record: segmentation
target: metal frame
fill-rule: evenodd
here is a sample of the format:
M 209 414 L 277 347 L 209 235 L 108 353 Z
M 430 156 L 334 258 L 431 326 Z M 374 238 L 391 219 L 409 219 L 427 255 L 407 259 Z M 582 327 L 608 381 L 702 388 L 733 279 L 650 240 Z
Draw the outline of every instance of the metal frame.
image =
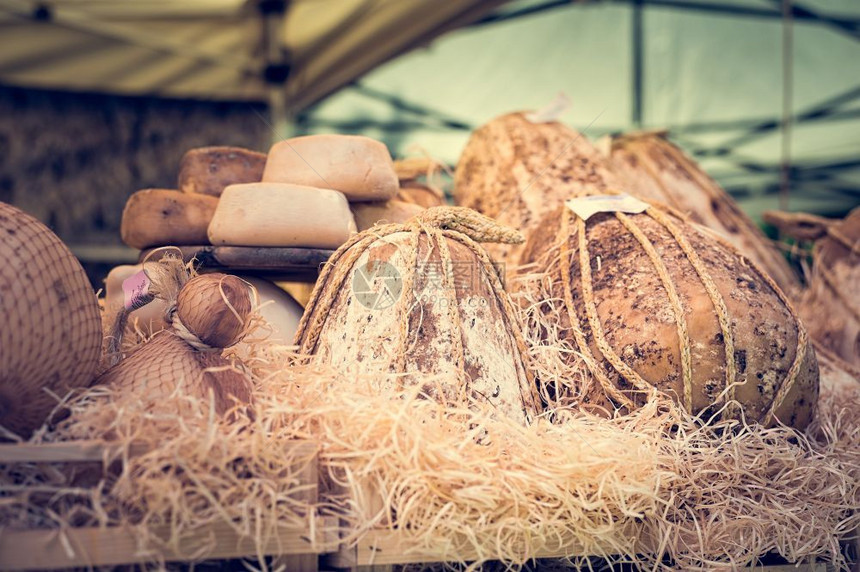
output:
M 860 120 L 860 109 L 845 109 L 848 105 L 860 99 L 860 84 L 843 93 L 825 99 L 793 115 L 747 120 L 704 122 L 668 126 L 672 136 L 699 158 L 719 157 L 751 173 L 779 174 L 784 169 L 790 183 L 799 185 L 816 184 L 817 188 L 860 198 L 860 186 L 838 178 L 843 173 L 860 168 L 860 163 L 853 157 L 838 158 L 826 163 L 765 164 L 745 157 L 739 151 L 741 147 L 791 126 L 822 122 Z M 604 0 L 604 3 L 631 5 L 632 10 L 631 21 L 632 66 L 631 121 L 637 128 L 647 123 L 644 113 L 644 86 L 646 69 L 644 57 L 645 28 L 644 19 L 647 10 L 656 9 L 683 10 L 724 17 L 782 19 L 787 15 L 796 23 L 807 25 L 820 25 L 855 40 L 860 40 L 860 17 L 822 13 L 808 7 L 803 0 L 792 0 L 786 12 L 783 0 L 768 0 L 774 8 L 759 8 L 734 4 L 729 1 L 703 3 L 690 0 Z M 382 125 L 372 121 L 337 122 L 331 125 L 355 131 L 372 126 L 396 132 L 418 127 L 463 130 L 473 130 L 474 126 L 437 110 L 355 83 L 353 87 L 363 95 L 386 102 L 396 109 L 413 115 L 414 119 L 396 121 Z M 547 0 L 543 3 L 488 15 L 469 26 L 484 26 L 561 9 L 575 9 L 577 2 L 570 0 Z M 689 140 L 690 135 L 737 130 L 741 133 L 718 145 L 706 149 Z M 765 187 L 766 194 L 779 192 L 779 185 Z M 741 195 L 741 189 L 729 187 L 728 191 Z

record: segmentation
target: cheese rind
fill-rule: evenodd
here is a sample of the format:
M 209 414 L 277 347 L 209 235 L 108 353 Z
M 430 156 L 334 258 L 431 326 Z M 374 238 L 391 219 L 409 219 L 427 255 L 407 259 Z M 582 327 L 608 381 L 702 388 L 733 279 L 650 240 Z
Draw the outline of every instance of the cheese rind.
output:
M 178 188 L 184 193 L 198 193 L 218 197 L 228 185 L 261 181 L 266 159 L 265 154 L 237 147 L 216 146 L 191 149 L 181 159 L 178 181 Z
M 399 183 L 388 148 L 382 143 L 366 137 L 343 135 L 314 135 L 290 139 L 277 143 L 270 149 L 262 180 L 266 182 L 288 183 L 337 190 L 346 195 L 350 201 L 378 201 L 393 198 L 399 189 Z
M 215 245 L 285 247 L 337 248 L 356 232 L 356 225 L 345 196 L 337 191 L 290 184 L 268 183 L 251 183 L 230 186 L 225 189 L 208 229 L 208 239 Z
M 207 229 L 219 200 L 207 195 L 182 193 L 175 190 L 155 189 L 148 189 L 135 192 L 127 202 L 122 216 L 121 229 L 121 237 L 124 243 L 134 248 L 142 249 L 154 246 L 173 245 L 191 245 L 208 244 Z
M 383 202 L 353 203 L 351 207 L 359 233 L 378 224 L 395 223 L 401 223 L 406 221 L 425 210 L 423 207 L 397 200 L 392 200 Z
M 439 189 L 420 182 L 412 181 L 407 181 L 402 183 L 401 187 L 395 198 L 400 201 L 418 205 L 425 208 L 430 208 L 436 206 L 444 206 L 446 202 L 444 194 Z

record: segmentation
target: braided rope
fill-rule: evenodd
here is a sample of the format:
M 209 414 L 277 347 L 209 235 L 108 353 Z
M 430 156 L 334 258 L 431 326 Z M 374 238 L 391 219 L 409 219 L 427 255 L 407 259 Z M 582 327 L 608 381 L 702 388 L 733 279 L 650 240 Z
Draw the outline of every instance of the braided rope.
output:
M 731 328 L 730 315 L 724 299 L 720 293 L 700 257 L 676 224 L 657 208 L 649 208 L 644 212 L 668 230 L 684 253 L 699 277 L 711 301 L 716 313 L 723 339 L 726 364 L 726 386 L 730 400 L 735 400 L 737 368 L 734 352 L 734 340 Z
M 656 388 L 642 377 L 618 356 L 606 339 L 597 311 L 593 289 L 591 266 L 586 234 L 586 225 L 584 220 L 578 217 L 576 221 L 579 244 L 580 274 L 583 299 L 589 324 L 596 344 L 603 356 L 615 369 L 619 373 L 639 390 L 651 394 L 656 393 Z
M 684 390 L 684 404 L 688 412 L 692 410 L 692 370 L 691 345 L 684 310 L 679 296 L 666 267 L 652 243 L 637 224 L 628 216 L 622 213 L 616 213 L 616 216 L 623 226 L 639 241 L 655 268 L 667 293 L 675 317 L 677 332 L 679 339 Z
M 525 240 L 523 235 L 515 229 L 502 225 L 494 220 L 466 207 L 441 206 L 429 208 L 406 222 L 407 226 L 427 227 L 457 231 L 469 237 L 477 242 L 491 242 L 509 244 L 522 244 Z
M 560 234 L 561 239 L 560 246 L 560 260 L 559 264 L 561 272 L 563 296 L 574 337 L 582 358 L 590 372 L 598 381 L 606 393 L 616 402 L 629 409 L 633 409 L 634 403 L 609 380 L 602 368 L 598 365 L 582 331 L 577 311 L 573 302 L 571 285 L 572 281 L 570 266 L 573 253 L 570 248 L 570 241 L 571 237 L 570 222 L 574 215 L 569 209 L 563 209 Z
M 465 373 L 465 352 L 462 335 L 462 322 L 459 312 L 452 257 L 446 239 L 441 230 L 433 229 L 428 237 L 428 242 L 435 241 L 439 249 L 442 268 L 443 290 L 445 297 L 447 314 L 452 326 L 452 352 L 457 364 L 457 374 L 460 378 L 458 380 L 462 399 L 467 397 L 466 391 L 467 387 L 462 377 Z
M 421 232 L 411 232 L 409 239 L 409 249 L 406 254 L 406 258 L 404 262 L 405 274 L 402 278 L 402 285 L 401 298 L 398 302 L 399 319 L 398 330 L 399 350 L 396 355 L 395 367 L 397 372 L 406 372 L 406 356 L 408 352 L 408 345 L 409 323 L 411 312 L 411 307 L 417 301 L 414 283 L 417 269 Z M 432 244 L 427 245 L 432 251 Z

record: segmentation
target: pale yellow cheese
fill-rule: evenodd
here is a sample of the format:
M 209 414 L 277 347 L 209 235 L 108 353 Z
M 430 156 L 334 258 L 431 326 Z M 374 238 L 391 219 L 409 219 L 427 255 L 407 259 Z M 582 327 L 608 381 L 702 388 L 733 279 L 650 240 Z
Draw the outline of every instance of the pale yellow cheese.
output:
M 260 278 L 244 275 L 240 277 L 251 285 L 255 289 L 257 299 L 254 301 L 261 316 L 265 322 L 265 326 L 259 330 L 252 333 L 250 337 L 254 338 L 266 336 L 272 341 L 288 345 L 292 343 L 304 310 L 300 304 L 288 293 L 272 282 Z M 244 343 L 253 343 L 253 339 L 246 339 Z
M 209 240 L 214 245 L 281 247 L 337 248 L 356 232 L 356 225 L 345 196 L 338 191 L 278 183 L 251 183 L 229 186 L 224 190 L 208 229 Z
M 337 190 L 345 194 L 350 201 L 379 201 L 393 198 L 399 189 L 399 183 L 389 151 L 384 144 L 369 138 L 360 136 L 326 134 L 293 138 L 276 143 L 269 152 L 262 178 L 264 182 L 288 183 Z

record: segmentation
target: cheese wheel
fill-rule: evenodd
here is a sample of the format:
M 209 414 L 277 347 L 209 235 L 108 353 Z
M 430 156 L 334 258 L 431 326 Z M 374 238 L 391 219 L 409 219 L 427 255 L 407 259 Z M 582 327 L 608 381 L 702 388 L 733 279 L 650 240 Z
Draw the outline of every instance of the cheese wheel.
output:
M 219 200 L 207 195 L 182 193 L 174 190 L 149 189 L 136 192 L 128 200 L 122 215 L 121 236 L 124 243 L 134 248 L 142 249 L 154 246 L 173 245 L 191 245 L 208 244 L 207 229 Z
M 289 184 L 267 183 L 252 183 L 228 186 L 222 195 L 208 230 L 209 239 L 213 245 L 337 248 L 356 232 L 356 226 L 346 198 L 342 193 L 328 189 L 321 189 Z
M 258 311 L 271 330 L 268 335 L 270 340 L 285 344 L 291 344 L 293 340 L 304 311 L 302 306 L 288 293 L 270 281 L 251 276 L 243 275 L 241 278 L 253 286 L 257 294 Z M 249 345 L 250 340 L 237 343 L 237 348 Z M 258 337 L 252 334 L 251 338 Z
M 117 314 L 122 309 L 124 302 L 124 294 L 122 288 L 123 281 L 142 270 L 142 264 L 123 265 L 112 268 L 105 280 L 105 307 L 104 320 L 108 328 L 113 324 Z M 167 309 L 167 303 L 160 299 L 156 299 L 148 304 L 130 313 L 128 320 L 129 327 L 138 329 L 147 336 L 151 335 L 164 329 L 167 325 L 164 317 Z
M 24 438 L 28 438 L 58 404 L 57 397 L 61 398 L 73 389 L 87 386 L 92 379 L 99 361 L 101 338 L 97 298 L 81 265 L 65 245 L 43 224 L 31 216 L 10 205 L 0 202 L 0 315 L 4 321 L 0 332 L 0 426 Z
M 366 137 L 342 135 L 314 135 L 285 140 L 275 144 L 269 152 L 262 180 L 266 182 L 287 183 L 337 190 L 343 193 L 352 201 L 378 201 L 393 198 L 399 188 L 399 183 L 388 148 L 382 143 Z
M 363 231 L 377 224 L 396 223 L 401 223 L 406 221 L 425 210 L 423 207 L 417 205 L 395 200 L 384 202 L 355 203 L 351 205 L 351 209 L 355 218 L 355 221 L 359 231 Z
M 199 193 L 218 197 L 228 185 L 234 184 L 256 182 L 261 180 L 266 160 L 265 154 L 237 147 L 217 146 L 189 150 L 181 159 L 178 182 L 178 188 L 184 193 Z

